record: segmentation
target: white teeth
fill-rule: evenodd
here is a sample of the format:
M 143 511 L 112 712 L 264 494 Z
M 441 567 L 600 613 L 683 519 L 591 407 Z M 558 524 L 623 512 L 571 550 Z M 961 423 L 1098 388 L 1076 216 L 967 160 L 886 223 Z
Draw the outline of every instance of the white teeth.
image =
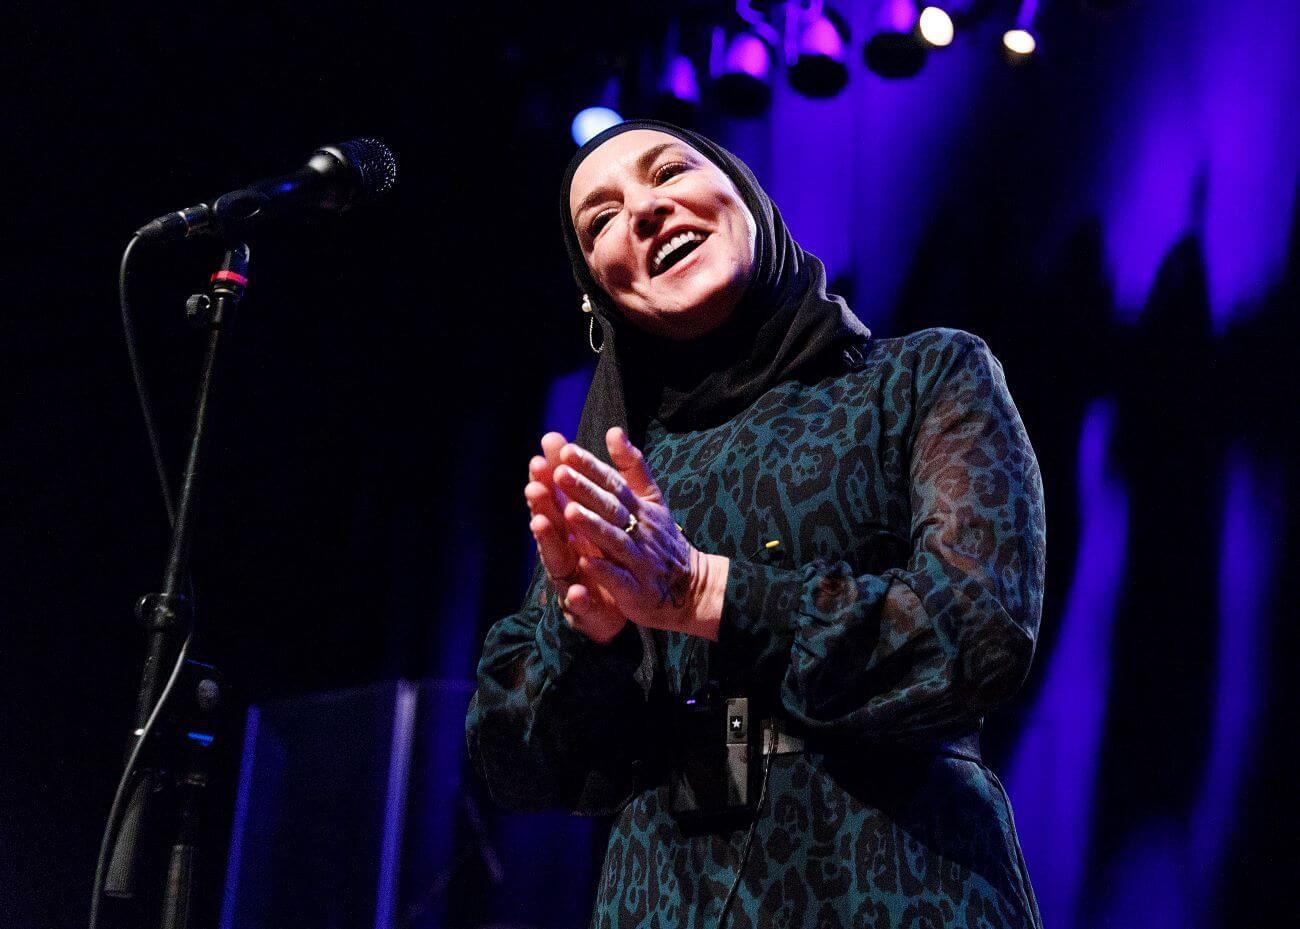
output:
M 661 247 L 653 257 L 652 261 L 655 272 L 659 270 L 667 256 L 679 247 L 688 242 L 702 242 L 707 236 L 694 231 L 685 231 L 675 236 Z

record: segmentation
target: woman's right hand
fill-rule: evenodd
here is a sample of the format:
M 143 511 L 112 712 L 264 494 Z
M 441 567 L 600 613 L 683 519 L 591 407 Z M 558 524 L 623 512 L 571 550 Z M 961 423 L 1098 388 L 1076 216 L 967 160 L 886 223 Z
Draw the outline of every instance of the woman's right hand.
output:
M 583 538 L 569 532 L 563 513 L 566 501 L 554 481 L 554 469 L 560 464 L 559 453 L 568 441 L 560 433 L 550 432 L 541 439 L 543 455 L 534 457 L 529 464 L 529 481 L 525 488 L 525 497 L 531 513 L 530 528 L 537 544 L 540 560 L 558 596 L 568 625 L 594 641 L 604 644 L 610 642 L 622 629 L 627 621 L 604 590 L 587 578 L 579 566 L 579 557 L 596 558 L 604 555 Z

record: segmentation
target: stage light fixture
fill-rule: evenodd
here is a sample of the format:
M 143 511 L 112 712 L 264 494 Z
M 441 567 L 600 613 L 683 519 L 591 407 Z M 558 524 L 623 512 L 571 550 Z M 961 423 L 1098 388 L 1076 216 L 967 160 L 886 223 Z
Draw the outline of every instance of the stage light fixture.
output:
M 914 0 L 883 0 L 877 14 L 877 31 L 865 45 L 863 53 L 866 66 L 879 76 L 891 79 L 899 79 L 914 76 L 924 66 L 929 48 L 919 37 L 917 28 L 918 16 Z
M 952 42 L 955 32 L 954 22 L 948 12 L 938 6 L 926 6 L 919 15 L 917 25 L 917 30 L 920 37 L 925 43 L 934 48 L 948 47 Z
M 713 50 L 710 56 L 710 68 L 715 90 L 723 108 L 735 115 L 745 117 L 757 116 L 767 109 L 771 100 L 771 90 L 768 79 L 771 68 L 771 54 L 767 44 L 755 34 L 746 31 L 737 33 L 728 40 L 722 29 L 718 27 L 713 34 Z
M 1016 28 L 1005 32 L 1002 39 L 1004 49 L 1011 54 L 1021 57 L 1027 57 L 1033 54 L 1037 46 L 1036 40 L 1031 32 L 1024 29 Z
M 793 25 L 797 31 L 792 62 L 787 56 L 788 76 L 791 86 L 798 92 L 808 97 L 819 98 L 832 97 L 845 87 L 849 79 L 846 48 L 850 41 L 848 26 L 839 15 L 825 7 L 821 12 L 805 23 Z
M 670 57 L 664 69 L 656 103 L 656 114 L 667 121 L 687 125 L 693 123 L 700 106 L 701 96 L 696 67 L 689 57 L 678 54 Z
M 624 121 L 622 116 L 610 107 L 600 106 L 584 108 L 575 116 L 571 124 L 571 134 L 576 144 L 580 146 L 604 130 Z
M 1038 6 L 1038 0 L 1022 0 L 1019 9 L 1014 28 L 1007 30 L 1002 36 L 1002 46 L 1005 59 L 1013 65 L 1023 65 L 1030 61 L 1037 48 L 1037 42 L 1032 29 Z

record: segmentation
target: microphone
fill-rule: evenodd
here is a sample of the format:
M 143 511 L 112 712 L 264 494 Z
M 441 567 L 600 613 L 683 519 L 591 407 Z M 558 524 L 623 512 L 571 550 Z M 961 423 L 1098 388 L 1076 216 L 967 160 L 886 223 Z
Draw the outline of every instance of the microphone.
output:
M 387 146 L 374 138 L 360 138 L 317 149 L 305 166 L 289 174 L 263 180 L 220 196 L 212 204 L 202 203 L 161 216 L 138 229 L 134 235 L 147 242 L 165 242 L 218 231 L 227 225 L 238 226 L 253 221 L 303 210 L 344 211 L 359 203 L 378 198 L 395 184 L 397 171 L 396 160 Z

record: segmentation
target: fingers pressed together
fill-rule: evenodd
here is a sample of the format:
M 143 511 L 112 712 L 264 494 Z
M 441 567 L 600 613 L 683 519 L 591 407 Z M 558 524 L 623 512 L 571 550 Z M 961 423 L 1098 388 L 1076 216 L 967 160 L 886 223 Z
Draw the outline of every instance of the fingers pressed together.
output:
M 532 515 L 530 525 L 543 565 L 560 599 L 567 623 L 597 641 L 610 641 L 631 617 L 654 628 L 685 628 L 691 607 L 688 597 L 694 551 L 676 526 L 642 453 L 632 444 L 623 430 L 615 427 L 605 437 L 612 466 L 556 432 L 542 438 L 542 454 L 531 459 L 525 497 Z
M 584 475 L 581 486 L 575 478 L 579 476 L 572 466 L 561 465 L 561 454 L 568 444 L 560 433 L 548 433 L 542 440 L 543 454 L 532 458 L 529 464 L 525 498 L 531 514 L 530 525 L 543 567 L 560 597 L 567 623 L 597 641 L 610 641 L 626 622 L 608 594 L 599 588 L 596 576 L 607 576 L 599 569 L 607 556 L 592 540 L 590 531 L 575 531 L 575 521 L 585 530 L 588 510 L 570 500 L 566 491 L 576 490 L 581 498 L 610 510 L 610 504 L 620 504 Z M 567 472 L 565 480 L 557 481 L 557 470 Z M 604 498 L 597 496 L 596 491 L 606 494 Z

